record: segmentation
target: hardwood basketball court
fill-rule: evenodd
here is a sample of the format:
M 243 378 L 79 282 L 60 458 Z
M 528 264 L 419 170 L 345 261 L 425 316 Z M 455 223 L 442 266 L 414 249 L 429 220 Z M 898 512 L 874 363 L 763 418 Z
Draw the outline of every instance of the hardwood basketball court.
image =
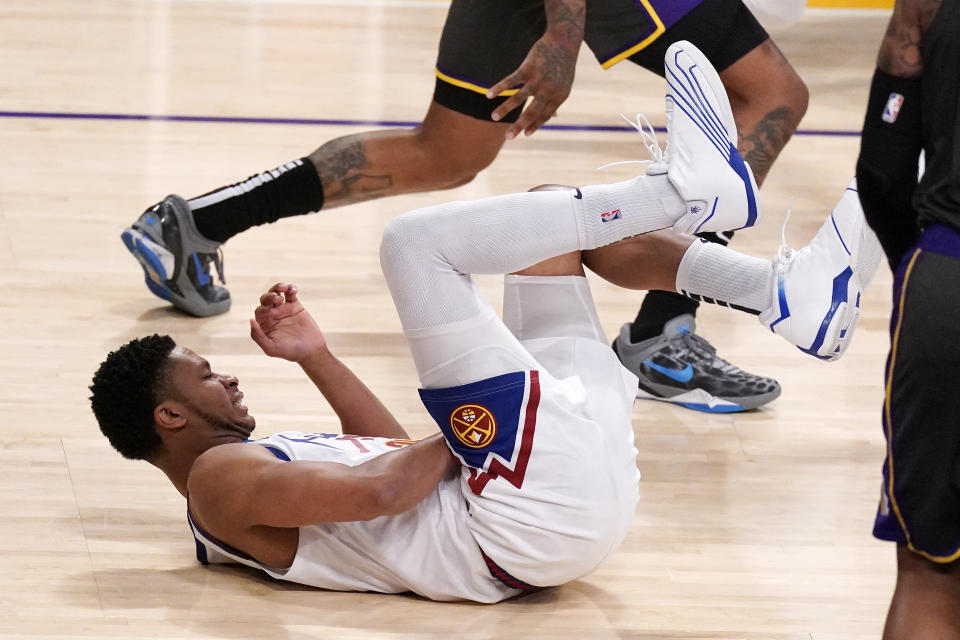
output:
M 366 122 L 415 123 L 422 117 L 432 93 L 434 56 L 446 8 L 445 2 L 92 0 L 4 0 L 0 5 L 0 363 L 0 638 L 496 638 L 710 638 L 851 640 L 879 637 L 894 581 L 894 547 L 870 537 L 885 449 L 879 424 L 891 278 L 885 265 L 867 294 L 855 342 L 842 361 L 829 365 L 803 355 L 745 315 L 704 305 L 698 317 L 700 330 L 729 361 L 780 380 L 783 397 L 757 412 L 711 416 L 649 401 L 635 404 L 635 425 L 642 481 L 634 528 L 614 560 L 581 581 L 494 606 L 431 603 L 414 597 L 326 592 L 272 580 L 240 568 L 203 568 L 196 563 L 183 500 L 155 468 L 119 458 L 100 434 L 86 401 L 91 374 L 108 351 L 135 336 L 166 332 L 211 360 L 216 370 L 237 373 L 260 432 L 338 430 L 338 422 L 297 366 L 265 358 L 247 336 L 247 322 L 260 292 L 277 280 L 295 281 L 336 351 L 419 438 L 436 430 L 416 394 L 417 379 L 378 265 L 377 248 L 384 223 L 402 211 L 439 202 L 522 190 L 545 181 L 577 184 L 624 179 L 639 171 L 636 164 L 595 171 L 609 161 L 647 158 L 637 135 L 619 128 L 619 113 L 642 113 L 663 126 L 663 81 L 625 62 L 604 73 L 583 50 L 572 96 L 562 107 L 555 127 L 507 144 L 496 162 L 472 183 L 455 191 L 404 196 L 293 219 L 241 234 L 225 246 L 226 276 L 235 303 L 229 314 L 207 319 L 186 318 L 150 294 L 118 235 L 147 206 L 172 191 L 190 197 L 304 155 L 331 138 L 376 127 Z M 772 35 L 811 88 L 810 111 L 770 174 L 762 192 L 766 218 L 757 229 L 737 234 L 732 247 L 763 257 L 776 252 L 788 200 L 795 199 L 786 239 L 799 248 L 815 233 L 852 176 L 869 81 L 886 16 L 883 12 L 810 11 L 798 25 Z M 594 292 L 608 336 L 633 317 L 643 295 L 594 281 Z M 499 278 L 483 278 L 482 288 L 498 308 Z

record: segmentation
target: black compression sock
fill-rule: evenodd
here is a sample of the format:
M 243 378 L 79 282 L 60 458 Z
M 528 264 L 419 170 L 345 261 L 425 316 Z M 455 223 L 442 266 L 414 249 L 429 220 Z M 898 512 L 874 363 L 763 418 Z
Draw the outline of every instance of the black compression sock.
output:
M 685 314 L 695 314 L 698 307 L 699 302 L 673 292 L 656 290 L 647 292 L 636 318 L 630 328 L 630 340 L 634 343 L 654 337 L 662 333 L 665 323 L 678 316 Z
M 322 186 L 315 168 L 309 158 L 301 158 L 266 172 L 255 175 L 242 182 L 221 188 L 188 201 L 191 208 L 198 231 L 208 239 L 221 242 L 253 226 L 274 222 L 280 218 L 305 214 L 322 209 L 324 199 Z
M 634 343 L 654 337 L 662 333 L 665 324 L 680 315 L 687 314 L 695 315 L 700 302 L 677 293 L 665 291 L 649 291 L 644 299 L 636 318 L 631 325 L 630 334 L 630 340 Z M 732 237 L 734 232 L 719 233 L 708 232 L 699 234 L 700 238 L 726 246 Z

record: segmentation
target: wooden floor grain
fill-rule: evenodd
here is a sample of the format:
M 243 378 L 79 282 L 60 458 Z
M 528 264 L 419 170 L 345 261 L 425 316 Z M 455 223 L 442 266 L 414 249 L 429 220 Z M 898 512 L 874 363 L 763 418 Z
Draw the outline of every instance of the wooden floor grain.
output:
M 595 171 L 604 162 L 645 158 L 636 134 L 547 130 L 508 144 L 491 168 L 457 191 L 400 197 L 290 220 L 242 234 L 226 246 L 226 273 L 235 304 L 229 314 L 204 320 L 183 317 L 146 292 L 139 269 L 119 242 L 119 233 L 147 206 L 171 191 L 190 197 L 306 154 L 328 139 L 370 127 L 0 116 L 0 547 L 0 638 L 490 638 L 512 635 L 533 638 L 852 640 L 878 637 L 894 579 L 894 549 L 870 538 L 884 450 L 880 427 L 881 371 L 887 346 L 890 276 L 885 265 L 865 298 L 857 338 L 843 361 L 828 365 L 803 356 L 745 315 L 705 306 L 698 317 L 701 330 L 731 362 L 782 381 L 783 397 L 755 413 L 709 416 L 653 402 L 637 402 L 634 415 L 642 483 L 635 523 L 620 553 L 599 571 L 572 584 L 495 606 L 431 603 L 414 597 L 332 593 L 275 582 L 242 569 L 199 567 L 185 520 L 185 503 L 156 469 L 119 458 L 99 434 L 87 401 L 89 378 L 105 353 L 133 336 L 165 331 L 239 377 L 262 434 L 287 429 L 334 430 L 338 423 L 296 367 L 260 356 L 245 327 L 259 292 L 278 279 L 297 281 L 334 347 L 418 437 L 435 430 L 417 398 L 415 374 L 379 269 L 376 250 L 384 223 L 402 211 L 446 200 L 517 191 L 542 182 L 588 183 L 626 178 L 638 169 L 630 165 Z M 3 0 L 0 9 L 0 111 L 228 116 L 278 118 L 418 121 L 432 93 L 432 66 L 446 6 L 443 2 L 391 3 L 146 0 Z M 885 17 L 866 14 L 813 13 L 775 38 L 811 88 L 811 105 L 802 130 L 857 131 Z M 789 199 L 795 199 L 787 240 L 800 247 L 813 235 L 851 177 L 860 140 L 855 136 L 797 135 L 783 152 L 763 190 L 766 218 L 757 229 L 737 234 L 733 247 L 759 256 L 773 255 Z M 663 81 L 625 63 L 603 73 L 585 50 L 572 96 L 561 110 L 559 124 L 614 125 L 620 113 L 643 112 L 662 125 Z M 595 297 L 608 335 L 632 318 L 643 295 L 595 282 Z M 483 291 L 496 300 L 500 279 L 480 278 Z

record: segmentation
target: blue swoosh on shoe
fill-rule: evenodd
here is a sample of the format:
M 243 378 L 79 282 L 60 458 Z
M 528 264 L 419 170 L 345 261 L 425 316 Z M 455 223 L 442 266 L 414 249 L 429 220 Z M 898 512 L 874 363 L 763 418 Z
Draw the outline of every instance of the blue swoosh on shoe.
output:
M 660 373 L 678 382 L 685 383 L 690 381 L 694 374 L 692 365 L 688 362 L 685 368 L 681 369 L 674 369 L 662 366 L 648 360 L 642 360 L 643 364 Z

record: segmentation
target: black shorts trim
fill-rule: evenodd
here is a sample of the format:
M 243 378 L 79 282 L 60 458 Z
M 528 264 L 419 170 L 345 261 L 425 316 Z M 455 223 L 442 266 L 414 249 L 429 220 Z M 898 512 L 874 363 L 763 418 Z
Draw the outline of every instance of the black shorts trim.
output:
M 891 347 L 886 372 L 883 422 L 887 445 L 887 454 L 883 469 L 883 490 L 874 527 L 875 537 L 904 544 L 909 550 L 937 563 L 949 563 L 960 559 L 960 406 L 953 381 L 960 362 L 960 309 L 956 307 L 954 292 L 960 289 L 960 233 L 947 227 L 927 228 L 915 249 L 906 255 L 894 277 L 895 306 L 891 324 Z
M 467 116 L 486 121 L 492 121 L 490 116 L 495 109 L 509 98 L 504 95 L 490 99 L 485 97 L 486 89 L 478 88 L 469 88 L 460 83 L 454 84 L 445 79 L 438 70 L 433 97 L 433 101 L 440 105 Z M 498 122 L 511 123 L 517 121 L 522 111 L 522 106 L 515 108 Z M 510 96 L 517 91 L 510 91 Z
M 490 122 L 490 114 L 517 90 L 512 89 L 489 101 L 485 95 L 488 89 L 519 67 L 532 46 L 543 34 L 546 25 L 542 0 L 453 0 L 441 38 L 436 69 L 435 102 L 456 112 Z M 724 70 L 770 37 L 740 0 L 704 0 L 670 25 L 656 12 L 656 3 L 649 0 L 605 0 L 594 6 L 595 20 L 589 11 L 584 40 L 605 69 L 625 59 L 664 76 L 663 57 L 669 45 L 678 40 L 689 40 L 702 51 L 718 71 Z M 519 106 L 500 122 L 515 122 L 523 110 Z

